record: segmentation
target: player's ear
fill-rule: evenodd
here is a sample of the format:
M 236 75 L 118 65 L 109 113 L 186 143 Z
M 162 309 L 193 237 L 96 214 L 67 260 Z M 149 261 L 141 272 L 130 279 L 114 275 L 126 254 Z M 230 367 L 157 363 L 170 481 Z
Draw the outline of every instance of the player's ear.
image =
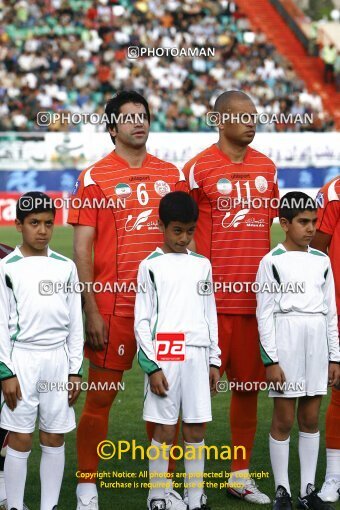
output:
M 115 128 L 109 128 L 108 130 L 110 134 L 112 137 L 116 137 L 117 133 L 117 129 Z
M 286 232 L 288 231 L 289 223 L 288 219 L 281 217 L 279 220 L 281 228 Z
M 165 229 L 164 223 L 159 219 L 158 220 L 158 227 L 161 232 L 164 233 Z
M 16 229 L 18 232 L 22 232 L 22 224 L 16 217 L 15 222 Z

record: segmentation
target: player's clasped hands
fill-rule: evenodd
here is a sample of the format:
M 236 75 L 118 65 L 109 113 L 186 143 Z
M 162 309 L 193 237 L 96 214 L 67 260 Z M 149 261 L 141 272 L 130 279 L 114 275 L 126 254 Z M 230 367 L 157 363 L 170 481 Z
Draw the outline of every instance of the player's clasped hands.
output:
M 105 345 L 108 341 L 107 328 L 105 323 L 101 315 L 98 311 L 87 311 L 86 314 L 85 331 L 86 329 L 86 341 L 89 346 L 94 350 L 104 350 Z
M 280 366 L 279 364 L 274 364 L 266 367 L 266 378 L 268 383 L 272 383 L 275 387 L 277 392 L 283 393 L 283 388 L 286 381 L 286 378 L 284 372 Z
M 17 405 L 17 400 L 21 400 L 22 396 L 19 381 L 17 377 L 12 377 L 2 381 L 2 389 L 5 401 L 7 405 L 13 412 Z
M 150 388 L 153 393 L 157 395 L 162 397 L 166 397 L 168 393 L 166 393 L 169 389 L 168 381 L 167 380 L 162 370 L 159 370 L 149 376 Z

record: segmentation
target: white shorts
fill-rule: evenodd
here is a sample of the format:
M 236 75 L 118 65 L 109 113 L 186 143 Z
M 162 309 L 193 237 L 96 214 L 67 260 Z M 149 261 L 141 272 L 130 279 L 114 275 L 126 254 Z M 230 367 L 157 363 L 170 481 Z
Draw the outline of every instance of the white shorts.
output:
M 203 347 L 186 346 L 185 361 L 169 361 L 159 362 L 169 385 L 169 389 L 166 397 L 160 397 L 151 392 L 149 382 L 149 377 L 146 375 L 145 384 L 145 395 L 143 415 L 144 420 L 167 425 L 172 425 L 177 423 L 180 411 L 182 411 L 182 420 L 186 423 L 204 423 L 212 420 L 211 407 L 211 400 L 209 378 L 209 348 Z
M 275 331 L 279 365 L 283 369 L 286 379 L 286 384 L 284 392 L 280 393 L 272 390 L 269 391 L 269 396 L 295 398 L 305 396 L 314 396 L 327 394 L 329 359 L 327 335 L 326 318 L 321 314 L 302 315 L 284 314 L 277 314 L 275 317 Z
M 23 349 L 14 346 L 12 353 L 12 360 L 22 393 L 22 400 L 17 400 L 17 406 L 12 412 L 4 402 L 0 417 L 1 427 L 10 431 L 25 433 L 32 433 L 35 428 L 36 418 L 39 413 L 39 429 L 46 432 L 63 434 L 72 430 L 76 427 L 74 409 L 68 405 L 68 396 L 67 385 L 60 389 L 60 383 L 68 383 L 68 370 L 69 364 L 66 346 L 48 350 Z M 48 387 L 52 383 L 59 383 L 59 387 Z

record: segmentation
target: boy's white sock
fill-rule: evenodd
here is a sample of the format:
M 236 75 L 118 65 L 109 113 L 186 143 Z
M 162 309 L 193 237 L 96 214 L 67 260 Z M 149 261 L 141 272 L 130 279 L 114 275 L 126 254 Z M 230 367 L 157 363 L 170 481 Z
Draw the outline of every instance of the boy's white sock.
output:
M 151 487 L 149 491 L 149 499 L 165 499 L 165 492 L 166 490 L 165 485 L 169 480 L 166 475 L 168 471 L 169 457 L 169 453 L 172 445 L 167 445 L 166 448 L 161 448 L 162 444 L 158 442 L 154 439 L 152 439 L 151 444 L 154 447 L 152 451 L 152 457 L 156 458 L 153 460 L 149 459 L 149 480 L 151 485 L 155 485 L 155 487 Z M 160 450 L 157 456 L 156 454 L 156 449 Z M 152 476 L 154 472 L 157 476 Z
M 331 449 L 327 448 L 326 450 L 327 458 L 327 464 L 326 475 L 325 480 L 334 479 L 340 482 L 340 450 L 336 449 Z
M 289 449 L 290 437 L 285 440 L 278 440 L 274 439 L 270 434 L 269 436 L 269 442 L 270 458 L 273 472 L 274 476 L 275 486 L 275 491 L 279 485 L 283 486 L 289 494 L 291 494 L 289 480 L 288 475 L 289 453 Z
M 23 510 L 23 505 L 24 495 L 27 472 L 27 460 L 31 451 L 25 452 L 16 451 L 7 445 L 7 450 L 4 468 L 6 492 L 7 496 L 7 504 L 9 509 L 14 508 L 18 510 Z
M 50 510 L 59 503 L 58 502 L 63 477 L 65 460 L 65 448 L 64 444 L 59 447 L 49 447 L 41 444 L 42 453 L 40 465 L 41 495 L 41 505 L 40 510 Z
M 195 457 L 191 460 L 187 459 L 185 455 L 184 460 L 184 464 L 186 476 L 186 480 L 189 485 L 188 488 L 188 496 L 189 510 L 196 508 L 200 508 L 201 504 L 201 497 L 203 493 L 203 478 L 205 458 L 205 450 L 200 447 L 204 446 L 204 440 L 199 443 L 190 443 L 184 442 L 185 451 L 192 452 L 195 448 L 195 453 L 192 453 L 190 457 Z
M 302 497 L 306 496 L 306 488 L 309 482 L 314 485 L 318 457 L 320 437 L 320 432 L 314 433 L 308 433 L 299 431 L 299 448 L 300 470 L 300 476 L 301 482 L 300 489 L 300 493 Z

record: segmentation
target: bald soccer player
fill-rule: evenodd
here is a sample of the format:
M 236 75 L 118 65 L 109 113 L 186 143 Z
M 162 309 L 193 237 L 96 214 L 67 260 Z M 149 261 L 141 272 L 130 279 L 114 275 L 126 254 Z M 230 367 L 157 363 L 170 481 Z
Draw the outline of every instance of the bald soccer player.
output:
M 313 247 L 328 254 L 331 260 L 335 283 L 338 320 L 340 315 L 340 264 L 339 260 L 340 248 L 340 177 L 339 175 L 322 187 L 317 196 L 318 214 L 317 231 L 311 245 Z M 332 392 L 331 401 L 328 408 L 326 418 L 326 433 L 327 467 L 325 481 L 319 495 L 325 502 L 335 502 L 339 500 L 340 484 L 340 387 L 333 387 Z
M 222 352 L 221 376 L 225 371 L 229 382 L 235 383 L 231 398 L 230 417 L 232 444 L 245 446 L 247 454 L 245 459 L 233 459 L 227 493 L 251 503 L 266 504 L 271 500 L 257 488 L 254 481 L 249 475 L 249 468 L 257 422 L 257 402 L 259 382 L 265 381 L 265 370 L 261 359 L 256 318 L 256 296 L 249 287 L 254 281 L 261 258 L 270 251 L 270 228 L 277 211 L 271 206 L 272 198 L 278 200 L 277 172 L 274 163 L 264 155 L 248 146 L 254 139 L 256 127 L 256 108 L 249 96 L 239 91 L 228 91 L 218 96 L 214 109 L 220 116 L 218 141 L 185 164 L 184 171 L 192 194 L 199 206 L 199 219 L 195 234 L 197 252 L 209 258 L 212 264 L 218 315 L 219 345 Z

